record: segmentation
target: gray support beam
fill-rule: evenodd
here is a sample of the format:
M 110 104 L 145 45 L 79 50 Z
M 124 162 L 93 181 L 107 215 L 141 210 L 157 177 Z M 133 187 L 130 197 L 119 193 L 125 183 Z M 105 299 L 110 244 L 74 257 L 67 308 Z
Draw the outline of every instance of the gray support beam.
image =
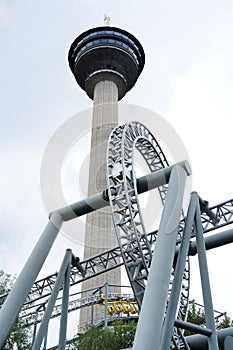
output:
M 32 348 L 32 350 L 36 350 L 40 349 L 43 339 L 47 331 L 49 321 L 59 292 L 63 283 L 65 274 L 69 263 L 70 264 L 72 253 L 71 249 L 67 249 L 58 274 L 57 279 L 54 286 L 53 291 L 50 298 L 41 323 L 40 327 L 36 336 L 36 338 Z
M 210 337 L 208 337 L 209 347 L 212 350 L 217 350 L 219 349 L 217 341 L 216 329 L 215 325 L 213 307 L 211 292 L 208 269 L 205 246 L 203 235 L 203 230 L 202 226 L 200 209 L 199 202 L 199 198 L 197 193 L 193 193 L 196 198 L 197 207 L 196 208 L 195 222 L 196 230 L 196 240 L 198 255 L 200 273 L 202 288 L 204 305 L 205 313 L 206 326 L 212 330 L 212 333 Z
M 48 328 L 45 333 L 43 345 L 43 350 L 46 350 L 47 348 L 47 344 L 48 332 Z
M 60 322 L 59 343 L 59 350 L 65 350 L 66 341 L 67 325 L 68 312 L 69 304 L 69 296 L 70 280 L 70 276 L 71 264 L 72 254 L 71 250 L 67 250 L 67 258 L 68 262 L 67 268 L 65 274 L 63 289 L 62 303 L 61 316 Z
M 179 328 L 194 332 L 200 334 L 207 336 L 210 336 L 212 334 L 212 330 L 208 328 L 204 327 L 194 324 L 177 319 L 176 321 L 175 319 L 174 325 Z
M 104 329 L 107 329 L 108 323 L 108 288 L 109 290 L 108 282 L 106 282 L 104 286 L 105 293 L 105 297 L 104 312 Z
M 106 251 L 81 262 L 80 264 L 86 273 L 85 278 L 86 279 L 92 278 L 94 274 L 96 276 L 108 270 L 109 271 L 114 269 L 124 264 L 121 260 L 120 264 L 116 262 L 116 256 L 120 255 L 119 246 L 114 248 Z M 231 229 L 204 238 L 205 242 L 206 250 L 213 249 L 233 242 L 233 229 Z M 35 301 L 51 294 L 47 292 L 52 286 L 56 278 L 56 274 L 54 274 L 36 282 L 34 289 L 29 293 L 32 298 L 34 293 L 39 296 L 34 298 Z M 72 270 L 71 275 L 71 286 L 82 282 L 83 280 L 77 271 Z M 196 239 L 190 242 L 188 255 L 193 256 L 197 254 L 196 245 Z M 148 234 L 148 238 L 151 242 L 155 242 L 157 235 L 157 231 Z M 176 261 L 180 247 L 180 244 L 176 248 L 175 261 Z M 0 296 L 0 300 L 5 297 L 4 295 Z M 25 305 L 28 303 L 26 301 Z
M 32 340 L 32 344 L 30 345 L 33 345 L 36 335 L 37 329 L 37 324 L 36 322 L 33 326 L 33 331 Z
M 143 300 L 142 307 L 136 332 L 134 343 L 133 350 L 147 350 L 160 349 L 161 333 L 164 320 L 165 310 L 167 301 L 171 271 L 174 257 L 175 247 L 180 219 L 185 182 L 187 173 L 182 166 L 175 166 L 171 172 L 169 185 L 160 223 L 155 250 L 153 256 L 147 284 Z
M 193 335 L 186 337 L 185 338 L 190 348 L 190 350 L 208 350 L 208 337 L 204 335 L 198 334 L 197 335 Z M 224 345 L 224 341 L 229 337 L 233 337 L 233 327 L 228 327 L 230 328 L 222 329 L 217 331 L 217 335 L 219 347 L 223 347 Z M 126 350 L 133 350 L 133 348 L 126 348 L 128 349 L 123 349 Z M 182 326 L 182 325 L 178 323 L 177 326 L 183 327 Z M 197 325 L 197 330 L 198 332 L 198 328 L 203 328 L 198 326 Z M 230 347 L 232 348 L 228 348 L 231 350 L 233 349 L 233 347 Z
M 225 338 L 224 345 L 224 350 L 232 350 L 233 348 L 233 338 L 232 336 L 228 336 Z
M 0 311 L 0 322 L 1 326 L 0 341 L 0 348 L 1 348 L 20 310 L 23 305 L 28 294 L 53 244 L 62 225 L 62 218 L 60 214 L 54 213 L 51 217 L 45 229 L 34 248 L 25 265 L 23 269 L 17 279 L 12 289 L 7 298 Z
M 206 251 L 207 250 L 208 250 L 223 246 L 230 243 L 233 243 L 233 229 L 230 229 L 204 238 Z M 193 256 L 195 256 L 197 253 L 197 249 L 196 240 L 194 240 L 190 242 L 190 243 L 188 255 Z M 178 246 L 177 249 L 178 250 L 179 250 Z
M 110 205 L 109 204 L 107 190 L 70 205 L 59 209 L 57 211 L 62 217 L 64 221 L 68 221 L 80 216 L 85 215 L 94 211 Z M 189 176 L 191 174 L 191 170 L 189 165 L 187 161 L 183 161 L 168 167 L 149 174 L 138 179 L 137 180 L 137 186 L 138 194 L 143 193 L 154 188 L 167 184 L 169 180 L 172 169 L 178 165 L 184 169 Z
M 76 218 L 80 216 L 85 215 L 99 209 L 100 209 L 110 205 L 107 199 L 107 195 L 106 190 L 102 192 L 97 194 L 89 197 L 85 199 L 67 206 L 59 209 L 57 211 L 62 217 L 64 221 L 68 221 Z M 49 214 L 52 215 L 53 213 Z
M 189 345 L 191 350 L 208 350 L 208 337 L 199 334 L 197 335 L 193 335 L 186 337 L 186 339 Z M 217 335 L 218 343 L 219 347 L 223 347 L 225 338 L 229 336 L 233 337 L 233 327 L 228 327 L 230 328 L 220 329 L 222 330 L 217 330 Z
M 170 175 L 173 168 L 177 165 L 181 166 L 187 173 L 189 175 L 191 175 L 191 169 L 188 162 L 186 160 L 179 162 L 178 163 L 148 174 L 137 179 L 137 188 L 138 194 L 143 193 L 150 190 L 166 184 L 169 182 Z
M 178 259 L 176 265 L 175 273 L 172 286 L 172 289 L 164 323 L 163 328 L 161 343 L 161 349 L 165 350 L 169 349 L 172 337 L 174 326 L 175 319 L 177 311 L 177 306 L 179 302 L 180 293 L 183 277 L 185 267 L 186 259 L 188 251 L 190 238 L 192 233 L 192 228 L 194 220 L 196 209 L 196 200 L 195 196 L 191 193 L 191 198 L 186 219 L 183 236 L 179 251 Z

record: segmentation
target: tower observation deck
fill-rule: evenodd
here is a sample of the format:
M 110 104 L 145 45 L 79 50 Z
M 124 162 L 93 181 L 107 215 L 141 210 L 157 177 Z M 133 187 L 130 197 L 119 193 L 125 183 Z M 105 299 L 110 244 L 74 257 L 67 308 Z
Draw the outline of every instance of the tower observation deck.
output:
M 68 58 L 70 67 L 80 87 L 85 90 L 89 97 L 93 100 L 95 85 L 101 80 L 109 80 L 114 82 L 118 87 L 119 100 L 133 87 L 144 66 L 145 58 L 144 52 L 142 47 L 138 40 L 131 34 L 119 28 L 106 26 L 108 27 L 99 27 L 88 30 L 77 37 L 71 46 Z
M 107 187 L 106 172 L 106 165 L 107 143 L 110 133 L 118 124 L 118 102 L 135 84 L 139 76 L 143 69 L 145 60 L 144 50 L 138 40 L 131 34 L 124 30 L 114 27 L 105 26 L 90 29 L 78 36 L 71 45 L 68 56 L 69 65 L 76 80 L 79 85 L 93 101 L 92 131 L 91 140 L 90 163 L 89 174 L 88 197 L 102 191 Z M 96 211 L 88 215 L 86 221 L 85 245 L 84 252 L 84 259 L 87 259 L 106 250 L 114 247 L 118 245 L 115 231 L 113 225 L 112 216 L 110 208 L 105 208 L 100 211 Z M 102 285 L 106 282 L 112 285 L 121 285 L 121 276 L 120 269 L 115 269 L 114 272 L 109 272 L 87 281 L 82 284 L 82 291 Z M 94 312 L 85 308 L 80 311 L 80 325 L 90 321 L 90 317 L 97 319 L 102 315 L 97 316 L 97 307 Z M 116 288 L 110 287 L 109 292 L 120 293 L 120 287 Z

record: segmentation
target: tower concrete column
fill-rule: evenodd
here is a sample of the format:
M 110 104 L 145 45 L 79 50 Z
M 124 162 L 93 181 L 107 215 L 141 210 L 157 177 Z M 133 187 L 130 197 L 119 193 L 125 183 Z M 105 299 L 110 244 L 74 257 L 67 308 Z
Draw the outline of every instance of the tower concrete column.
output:
M 111 132 L 118 124 L 118 90 L 117 86 L 113 81 L 105 80 L 97 83 L 94 89 L 94 98 L 92 124 L 91 149 L 90 156 L 88 196 L 90 196 L 100 192 L 107 187 L 106 174 L 106 159 L 108 138 Z M 84 259 L 86 259 L 118 245 L 112 218 L 110 207 L 105 207 L 98 211 L 88 214 L 86 220 L 85 246 L 84 253 Z M 121 285 L 121 272 L 119 267 L 113 271 L 108 272 L 86 281 L 82 285 L 82 291 L 102 285 L 106 282 L 110 284 L 117 285 Z M 91 317 L 96 322 L 104 318 L 104 307 L 98 305 L 93 308 L 87 307 L 80 310 L 80 325 L 91 322 Z M 120 288 L 109 287 L 109 292 L 120 293 Z M 81 296 L 85 296 L 84 292 Z

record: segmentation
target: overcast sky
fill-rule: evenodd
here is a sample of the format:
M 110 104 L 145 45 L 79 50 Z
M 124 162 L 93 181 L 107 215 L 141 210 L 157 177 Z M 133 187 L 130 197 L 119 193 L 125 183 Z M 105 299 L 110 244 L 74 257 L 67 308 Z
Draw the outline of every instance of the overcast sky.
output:
M 149 108 L 163 117 L 176 131 L 184 143 L 190 158 L 193 172 L 192 183 L 195 190 L 212 205 L 233 198 L 232 132 L 233 122 L 232 94 L 233 90 L 233 49 L 232 45 L 233 27 L 233 0 L 217 0 L 137 1 L 71 0 L 29 1 L 0 0 L 1 61 L 0 70 L 0 103 L 1 117 L 0 140 L 1 171 L 0 175 L 1 193 L 0 234 L 0 267 L 10 273 L 18 273 L 47 221 L 47 213 L 41 200 L 40 187 L 40 172 L 41 162 L 46 146 L 56 130 L 72 116 L 92 106 L 92 102 L 77 85 L 69 69 L 67 62 L 67 53 L 74 38 L 83 31 L 103 24 L 104 13 L 111 17 L 111 25 L 123 28 L 135 35 L 140 41 L 145 50 L 146 60 L 145 67 L 136 85 L 125 97 L 122 102 Z M 208 254 L 214 303 L 216 309 L 228 312 L 233 318 L 233 304 L 231 292 L 232 247 L 216 250 Z M 81 251 L 81 244 L 74 244 L 60 234 L 43 271 L 43 276 L 58 269 L 60 263 L 54 256 L 62 256 L 67 247 L 72 247 L 78 255 Z M 200 290 L 193 288 L 191 296 L 199 301 Z M 150 130 L 156 135 L 157 130 Z

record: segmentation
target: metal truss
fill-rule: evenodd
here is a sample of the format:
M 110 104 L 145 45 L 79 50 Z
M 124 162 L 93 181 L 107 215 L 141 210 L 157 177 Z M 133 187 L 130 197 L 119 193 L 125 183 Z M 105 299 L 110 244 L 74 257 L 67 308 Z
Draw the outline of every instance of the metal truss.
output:
M 98 274 L 103 273 L 107 270 L 111 270 L 117 267 L 116 263 L 118 260 L 118 266 L 123 265 L 123 261 L 119 262 L 118 258 L 121 256 L 120 246 L 95 256 L 80 263 L 87 273 L 85 279 L 95 277 L 98 269 Z M 209 208 L 205 205 L 205 211 L 201 217 L 202 223 L 206 223 L 206 211 L 209 215 L 209 222 L 213 222 L 211 226 L 216 225 L 211 230 L 216 230 L 224 225 L 228 225 L 232 223 L 233 219 L 233 212 L 231 207 L 233 202 L 232 199 L 221 204 Z M 36 282 L 33 286 L 30 299 L 34 301 L 50 296 L 52 290 L 58 274 L 56 273 Z M 38 304 L 31 305 L 26 302 L 22 310 L 21 315 L 30 321 L 27 326 L 39 324 L 43 317 L 48 300 L 43 300 Z M 68 313 L 87 306 L 101 303 L 101 293 L 98 295 L 90 295 L 84 298 L 75 299 L 68 302 Z M 73 269 L 70 276 L 70 286 L 74 285 L 83 281 L 80 271 Z M 183 340 L 182 334 L 179 334 L 179 329 L 176 328 L 173 334 L 173 344 L 177 344 L 182 349 L 186 349 Z M 187 306 L 181 303 L 186 299 L 185 288 L 187 288 L 184 283 L 182 289 L 183 297 L 181 300 L 178 319 L 185 319 L 185 315 L 182 315 L 183 307 Z M 152 253 L 156 243 L 157 231 L 147 234 Z M 57 303 L 52 312 L 51 319 L 61 315 L 61 305 L 58 298 Z M 117 295 L 112 294 L 108 296 L 108 300 L 117 300 Z M 125 300 L 132 299 L 132 295 L 122 295 Z M 217 223 L 213 214 L 217 212 L 220 214 Z M 209 226 L 203 226 L 203 231 L 208 232 L 209 230 Z
M 160 170 L 168 165 L 165 155 L 157 141 L 147 128 L 139 122 L 132 122 L 127 124 L 116 127 L 112 132 L 109 138 L 107 157 L 107 175 L 109 200 L 112 211 L 113 221 L 127 274 L 139 307 L 141 307 L 152 258 L 152 251 L 147 236 L 140 208 L 137 187 L 137 181 L 135 173 L 134 150 L 137 149 L 144 159 L 150 171 L 153 172 Z M 187 257 L 181 289 L 182 289 L 180 300 L 179 318 L 185 319 L 189 293 L 189 257 Z M 167 185 L 157 187 L 163 204 L 167 193 Z M 176 329 L 174 329 L 174 337 L 180 339 Z M 170 289 L 173 282 L 173 274 L 171 274 Z M 179 240 L 182 236 L 182 230 L 179 233 Z M 173 343 L 177 343 L 175 338 Z
M 86 276 L 83 279 L 81 272 L 74 268 L 71 270 L 70 281 L 71 286 L 82 282 L 87 279 L 94 277 L 99 274 L 115 269 L 115 268 L 124 264 L 122 260 L 119 262 L 119 257 L 121 257 L 121 250 L 119 246 L 111 249 L 89 258 L 81 262 L 80 263 L 86 272 Z M 202 212 L 201 218 L 204 233 L 215 230 L 228 225 L 233 224 L 233 199 L 220 203 L 209 208 L 212 214 L 216 215 L 218 212 L 218 219 L 217 221 L 209 216 L 206 212 Z M 57 272 L 39 280 L 34 283 L 26 302 L 25 305 L 50 295 L 57 277 Z M 153 252 L 156 241 L 157 231 L 148 233 L 147 236 L 152 252 Z M 6 294 L 0 296 L 1 304 L 6 297 Z
M 127 272 L 130 283 L 139 306 L 141 306 L 152 255 L 151 248 L 147 236 L 139 204 L 134 165 L 134 147 L 138 150 L 143 157 L 150 171 L 153 172 L 168 166 L 167 160 L 158 143 L 148 129 L 143 125 L 136 122 L 132 122 L 115 128 L 110 135 L 107 156 L 107 175 L 109 199 L 112 211 L 114 224 L 125 267 Z M 164 186 L 158 189 L 163 202 L 166 195 L 166 187 Z
M 201 206 L 202 214 L 201 216 L 202 224 L 204 232 L 208 232 L 213 230 L 230 224 L 233 223 L 233 199 L 232 199 L 222 203 L 209 208 L 208 206 L 208 202 L 205 202 L 205 207 Z
M 200 199 L 201 221 L 204 233 L 219 229 L 225 226 L 229 225 L 233 223 L 233 199 L 228 200 L 219 204 L 209 207 L 209 205 L 208 201 Z M 180 223 L 180 231 L 184 231 L 183 230 L 185 223 L 186 218 L 184 218 Z
M 94 277 L 107 271 L 110 271 L 118 267 L 123 265 L 123 261 L 118 261 L 121 256 L 121 251 L 119 246 L 118 246 L 80 262 L 80 266 L 81 265 L 85 272 L 85 277 L 83 277 L 82 272 L 74 268 L 71 269 L 70 280 L 70 286 L 73 286 L 86 280 Z M 45 278 L 38 280 L 34 283 L 32 288 L 24 305 L 26 305 L 46 297 L 50 295 L 57 277 L 58 273 L 55 273 L 50 275 Z M 3 295 L 2 298 L 3 300 L 8 295 Z M 1 295 L 0 298 L 1 301 Z
M 85 279 L 93 277 L 108 270 L 115 269 L 117 258 L 121 256 L 121 252 L 120 247 L 116 247 L 80 263 L 86 272 L 85 278 L 82 278 L 82 273 L 74 269 L 71 271 L 70 278 L 70 285 L 72 286 L 83 281 Z M 30 297 L 24 305 L 21 315 L 30 319 L 34 312 L 36 315 L 31 324 L 41 323 L 48 300 L 43 299 L 40 303 L 31 307 L 27 303 L 50 296 L 58 274 L 56 273 L 34 283 L 33 287 L 30 294 Z M 233 212 L 229 209 L 233 202 L 233 200 L 224 202 L 222 205 L 217 205 L 210 208 L 205 208 L 204 215 L 201 216 L 202 223 L 206 222 L 207 209 L 210 210 L 209 223 L 213 221 L 211 230 L 215 230 L 223 226 L 231 224 L 233 221 Z M 70 301 L 68 305 L 68 312 L 74 311 L 80 308 L 100 303 L 100 296 L 92 296 L 94 295 Z M 186 349 L 182 333 L 180 333 L 179 324 L 174 323 L 179 327 L 174 330 L 172 339 L 171 348 Z M 179 315 L 178 319 L 185 319 L 185 315 L 182 313 L 184 304 L 181 303 L 186 300 L 187 285 L 185 286 L 184 276 L 183 278 L 183 284 L 182 291 L 183 297 L 180 301 Z M 146 235 L 152 251 L 153 252 L 156 243 L 157 233 L 156 231 Z M 58 300 L 58 304 L 54 307 L 51 318 L 57 317 L 61 315 L 61 307 Z M 220 213 L 219 214 L 217 223 L 212 214 L 216 212 Z M 210 225 L 205 225 L 205 232 L 210 231 Z M 123 261 L 118 262 L 118 266 L 123 265 Z M 173 277 L 172 273 L 171 280 Z
M 139 308 L 141 308 L 142 300 L 147 283 L 148 274 L 151 266 L 152 254 L 156 245 L 157 231 L 147 234 L 145 229 L 139 204 L 137 182 L 134 165 L 134 150 L 138 149 L 149 169 L 153 173 L 167 167 L 168 165 L 166 158 L 160 146 L 153 136 L 145 126 L 137 122 L 133 122 L 114 129 L 110 135 L 107 159 L 108 197 L 112 211 L 114 224 L 118 240 L 119 246 L 99 254 L 84 261 L 70 271 L 69 284 L 71 286 L 124 264 Z M 233 223 L 233 199 L 212 207 L 205 201 L 199 198 L 200 210 L 200 223 L 204 233 Z M 58 272 L 34 283 L 22 310 L 26 318 L 31 303 L 39 299 L 44 299 L 39 305 L 35 305 L 40 314 L 48 302 L 45 298 L 53 293 L 58 276 Z M 181 286 L 181 294 L 179 302 L 178 323 L 185 319 L 185 308 L 187 311 L 189 288 L 189 258 L 187 258 Z M 100 298 L 95 295 L 71 301 L 68 305 L 68 312 L 90 305 L 93 305 L 100 302 Z M 178 326 L 174 331 L 170 349 L 176 348 L 185 349 L 185 342 Z M 177 244 L 181 242 L 186 218 L 181 218 Z M 163 204 L 167 191 L 167 185 L 157 187 Z M 51 318 L 60 315 L 60 305 L 56 305 L 52 311 Z M 174 271 L 172 271 L 170 279 L 170 290 L 167 297 L 168 304 L 174 278 Z M 33 323 L 40 323 L 40 316 L 33 321 Z M 58 215 L 57 219 L 61 223 L 64 218 Z M 0 298 L 0 302 L 4 301 L 5 295 Z
M 44 310 L 46 309 L 48 300 L 47 300 L 39 305 L 33 305 L 21 312 L 21 316 L 26 322 L 27 327 L 38 324 L 42 321 L 44 314 Z M 102 305 L 105 301 L 102 292 L 98 294 L 91 294 L 87 296 L 69 301 L 68 306 L 68 312 L 75 311 L 84 307 L 91 306 L 98 304 Z M 62 311 L 62 306 L 59 302 L 61 298 L 57 298 L 58 304 L 54 306 L 52 313 L 50 318 L 55 318 L 60 316 Z M 112 303 L 116 303 L 119 299 L 119 293 L 110 293 L 107 297 L 107 302 Z M 123 301 L 128 303 L 135 302 L 135 300 L 132 294 L 120 294 Z M 134 310 L 137 311 L 137 309 Z M 102 318 L 102 312 L 101 315 Z

